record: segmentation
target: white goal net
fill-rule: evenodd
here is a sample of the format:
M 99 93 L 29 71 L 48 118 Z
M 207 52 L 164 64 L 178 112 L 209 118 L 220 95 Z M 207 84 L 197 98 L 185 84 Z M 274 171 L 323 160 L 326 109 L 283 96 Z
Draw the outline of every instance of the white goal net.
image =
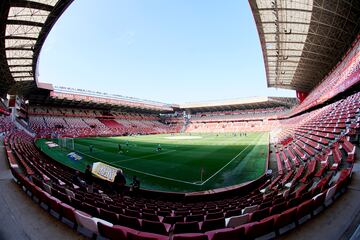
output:
M 74 138 L 58 138 L 58 145 L 62 147 L 62 148 L 66 148 L 71 150 L 75 150 Z

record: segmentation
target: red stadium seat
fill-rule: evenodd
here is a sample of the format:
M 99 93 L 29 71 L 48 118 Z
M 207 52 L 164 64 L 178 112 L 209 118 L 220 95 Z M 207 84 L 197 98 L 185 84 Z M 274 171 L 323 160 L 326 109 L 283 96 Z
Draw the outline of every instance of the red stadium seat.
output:
M 264 219 L 258 222 L 256 222 L 245 225 L 245 235 L 247 239 L 254 239 L 261 236 L 265 235 L 274 231 L 274 217 L 277 217 L 275 216 L 271 216 L 269 217 Z
M 218 229 L 225 228 L 225 218 L 220 218 L 216 219 L 206 220 L 205 221 L 201 223 L 201 231 L 204 232 L 213 230 Z
M 250 214 L 245 214 L 238 216 L 234 216 L 226 219 L 226 227 L 232 227 L 232 228 L 240 226 L 249 222 L 250 218 Z
M 107 238 L 111 240 L 123 239 L 127 239 L 127 236 L 128 232 L 131 232 L 136 234 L 139 231 L 133 230 L 133 229 L 117 225 L 112 226 L 104 224 L 100 222 L 99 221 L 98 226 L 99 234 L 102 236 Z
M 302 218 L 309 215 L 312 215 L 313 205 L 313 199 L 311 199 L 304 202 L 297 207 L 297 213 L 296 217 L 298 221 Z
M 260 221 L 260 220 L 269 216 L 269 212 L 270 208 L 267 208 L 263 209 L 257 210 L 252 213 L 251 212 L 250 218 L 250 222 Z
M 77 225 L 75 215 L 75 208 L 72 207 L 64 203 L 60 203 L 60 218 L 65 218 L 74 223 L 74 226 L 76 229 Z
M 275 215 L 274 222 L 274 227 L 279 234 L 280 229 L 290 224 L 295 223 L 296 219 L 297 209 L 297 207 L 293 207 L 295 208 L 291 208 L 277 215 Z
M 174 224 L 178 222 L 181 223 L 179 222 L 184 222 L 184 217 L 182 216 L 166 216 L 164 217 L 162 222 L 170 224 Z
M 235 240 L 244 239 L 245 233 L 245 227 L 243 226 L 239 227 L 233 228 L 228 228 L 210 231 L 206 232 L 206 236 L 207 235 L 209 240 Z
M 142 220 L 142 231 L 147 232 L 159 234 L 166 235 L 170 234 L 169 233 L 169 232 L 171 225 L 169 224 L 159 222 L 155 221 L 146 220 Z
M 208 236 L 206 234 L 200 233 L 185 233 L 181 234 L 174 234 L 171 239 L 172 240 L 208 240 Z
M 119 214 L 118 216 L 119 218 L 119 222 L 118 220 L 119 225 L 125 226 L 136 230 L 141 230 L 141 224 L 139 219 L 135 217 L 126 216 L 121 214 Z
M 196 222 L 179 222 L 175 223 L 173 230 L 174 235 L 175 234 L 184 233 L 196 233 L 200 232 L 200 227 L 199 223 L 195 221 Z
M 127 239 L 130 240 L 169 240 L 169 237 L 167 236 L 151 233 L 143 232 L 136 232 L 138 233 L 132 232 L 128 232 L 127 235 Z
M 118 214 L 114 212 L 101 208 L 99 210 L 99 217 L 114 224 L 117 224 L 118 222 Z

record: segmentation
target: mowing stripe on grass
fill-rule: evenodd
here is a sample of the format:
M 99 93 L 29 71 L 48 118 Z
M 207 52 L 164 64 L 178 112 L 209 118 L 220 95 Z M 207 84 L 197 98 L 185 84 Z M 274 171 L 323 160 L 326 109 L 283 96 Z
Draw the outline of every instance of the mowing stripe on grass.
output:
M 266 144 L 268 148 L 268 138 L 265 137 L 265 133 L 250 133 L 246 136 L 223 134 L 198 134 L 204 138 L 185 141 L 181 140 L 177 141 L 165 139 L 171 135 L 158 135 L 133 137 L 109 138 L 81 138 L 76 140 L 76 150 L 62 148 L 54 149 L 47 148 L 45 144 L 46 139 L 41 139 L 36 142 L 37 146 L 48 155 L 63 164 L 82 171 L 86 165 L 95 162 L 103 162 L 123 169 L 126 173 L 127 180 L 131 182 L 131 175 L 140 175 L 143 189 L 180 192 L 200 191 L 239 184 L 254 179 L 263 173 L 266 159 Z M 70 152 L 78 150 L 84 161 L 75 162 L 70 160 L 65 156 Z M 117 145 L 124 144 L 128 140 L 130 148 L 123 148 L 124 153 L 119 153 Z M 94 145 L 95 153 L 89 152 L 89 144 Z M 162 151 L 155 151 L 157 145 L 162 144 Z M 176 134 L 181 137 L 186 134 Z M 236 155 L 234 161 L 229 163 Z M 205 182 L 199 181 L 200 177 Z M 214 175 L 217 170 L 218 174 Z
M 121 168 L 135 172 L 150 176 L 159 178 L 172 181 L 188 184 L 201 186 L 200 185 L 202 184 L 197 183 L 189 182 L 177 179 L 175 179 L 167 177 L 161 176 L 154 174 L 149 173 L 137 170 L 134 169 L 121 166 L 120 166 Z M 91 158 L 95 159 L 99 161 L 104 162 L 103 160 L 90 155 L 86 154 L 82 152 L 78 151 L 78 152 Z M 173 150 L 171 151 L 175 151 L 177 150 Z
M 251 145 L 253 144 L 248 144 L 246 148 L 245 148 L 241 151 L 233 158 L 221 168 L 212 175 L 207 179 L 200 184 L 201 185 L 203 185 L 218 174 L 220 172 L 231 163 L 240 155 Z M 257 142 L 259 140 L 260 136 L 258 137 L 257 138 L 257 139 L 252 142 Z
M 145 172 L 121 166 L 121 168 L 122 168 L 135 172 L 150 176 L 168 180 L 183 183 L 194 185 L 201 186 L 205 184 L 214 177 L 225 168 L 230 164 L 237 158 L 252 144 L 249 144 L 233 158 L 227 163 L 212 175 L 207 179 L 201 183 L 197 182 L 190 182 L 182 180 L 176 179 L 171 178 L 158 175 Z M 147 156 L 130 159 L 122 160 L 115 162 L 112 163 L 119 163 L 124 162 L 128 160 L 134 160 L 148 157 L 151 155 L 157 155 L 164 154 L 175 151 L 177 150 L 170 150 L 168 151 L 163 153 L 146 155 Z M 85 155 L 94 159 L 96 159 L 103 162 L 103 160 L 81 152 L 79 152 Z M 262 135 L 257 137 L 253 142 L 254 143 L 258 141 L 263 135 L 262 133 Z
M 134 157 L 129 159 L 114 161 L 110 163 L 119 163 L 135 160 L 147 158 L 149 157 L 161 155 L 177 151 L 178 150 L 169 150 L 169 151 L 158 153 L 157 153 L 146 155 L 139 157 Z

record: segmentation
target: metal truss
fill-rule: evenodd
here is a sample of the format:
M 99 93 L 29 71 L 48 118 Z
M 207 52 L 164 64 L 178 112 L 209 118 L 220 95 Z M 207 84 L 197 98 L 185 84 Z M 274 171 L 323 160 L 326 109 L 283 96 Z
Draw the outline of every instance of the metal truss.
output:
M 268 86 L 273 87 L 291 89 L 297 90 L 305 92 L 310 92 L 331 70 L 341 59 L 349 48 L 359 33 L 360 27 L 360 1 L 336 0 L 299 0 L 295 1 L 279 0 L 263 1 L 265 0 L 249 0 L 250 5 L 256 22 L 262 47 L 267 78 Z

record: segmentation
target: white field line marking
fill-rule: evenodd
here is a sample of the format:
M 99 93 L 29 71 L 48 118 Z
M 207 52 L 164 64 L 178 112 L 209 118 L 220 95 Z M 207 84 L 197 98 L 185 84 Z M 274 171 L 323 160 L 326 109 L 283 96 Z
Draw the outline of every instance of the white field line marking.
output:
M 120 163 L 134 160 L 147 158 L 152 156 L 156 156 L 165 154 L 177 151 L 178 150 L 170 150 L 168 151 L 159 153 L 155 153 L 146 155 L 139 157 L 135 157 L 128 159 L 120 160 L 112 162 L 113 163 Z
M 220 172 L 231 163 L 243 152 L 251 145 L 249 143 L 248 146 L 241 151 L 233 158 L 221 168 L 207 179 L 200 184 L 201 185 L 203 185 L 218 174 Z M 264 136 L 262 135 L 257 138 L 257 139 L 253 141 L 253 143 L 258 141 L 260 137 Z
M 192 185 L 197 185 L 199 186 L 203 184 L 189 182 L 187 181 L 180 180 L 166 177 L 141 171 L 130 168 L 125 167 L 121 166 L 120 166 L 121 168 L 135 172 L 150 176 L 159 178 L 168 180 L 177 182 L 184 183 Z M 94 159 L 98 160 L 102 162 L 104 162 L 103 160 L 87 154 L 83 153 L 79 151 L 78 152 L 80 153 Z M 173 150 L 171 151 L 175 151 L 177 150 Z
M 140 173 L 146 175 L 159 178 L 168 180 L 177 182 L 184 183 L 192 185 L 196 185 L 201 186 L 202 184 L 190 182 L 177 179 L 175 179 L 167 177 L 161 176 L 154 174 L 149 173 L 140 171 L 139 170 L 131 169 L 132 168 L 120 167 L 131 171 L 132 171 Z

